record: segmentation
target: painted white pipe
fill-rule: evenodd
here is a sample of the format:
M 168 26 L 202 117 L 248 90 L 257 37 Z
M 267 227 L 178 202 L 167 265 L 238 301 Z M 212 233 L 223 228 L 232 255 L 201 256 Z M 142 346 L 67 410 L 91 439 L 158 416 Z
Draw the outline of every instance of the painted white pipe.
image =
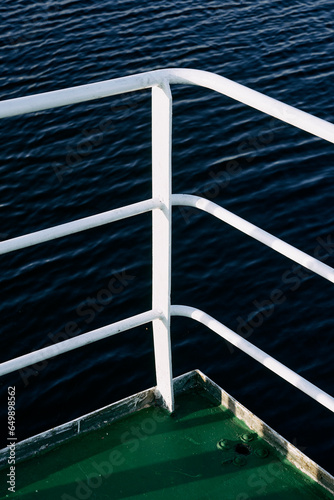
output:
M 14 116 L 97 99 L 156 86 L 162 86 L 166 83 L 175 84 L 184 84 L 201 86 L 218 92 L 310 133 L 328 141 L 334 143 L 334 125 L 326 121 L 304 112 L 228 79 L 210 72 L 192 69 L 168 68 L 125 77 L 39 94 L 0 102 L 0 118 Z
M 64 341 L 46 347 L 0 364 L 0 376 L 4 375 L 23 368 L 40 362 L 70 351 L 89 344 L 150 322 L 161 317 L 161 313 L 156 311 L 151 310 L 144 313 L 139 314 L 104 327 L 85 333 Z
M 324 139 L 330 142 L 334 143 L 334 126 L 333 124 L 263 94 L 219 75 L 209 72 L 182 68 L 173 70 L 165 70 L 171 72 L 169 83 L 177 83 L 198 85 L 218 92 L 276 118 Z
M 17 250 L 25 248 L 41 243 L 59 238 L 86 230 L 130 217 L 153 210 L 153 209 L 162 207 L 162 203 L 156 199 L 151 199 L 115 209 L 102 213 L 57 226 L 11 239 L 0 243 L 0 255 L 8 253 Z
M 152 210 L 152 309 L 162 311 L 163 319 L 153 321 L 153 336 L 157 390 L 163 401 L 163 406 L 171 412 L 174 412 L 174 403 L 170 330 L 171 267 L 171 232 L 172 220 L 171 195 L 172 173 L 171 160 L 172 138 L 172 99 L 169 84 L 159 87 L 152 87 L 152 198 L 159 199 L 162 203 L 161 210 Z
M 172 194 L 172 206 L 188 206 L 197 208 L 210 214 L 235 228 L 257 240 L 281 254 L 298 263 L 317 274 L 334 283 L 334 269 L 302 251 L 299 250 L 280 239 L 261 229 L 231 212 L 216 204 L 206 199 L 197 196 L 184 194 Z
M 259 362 L 273 372 L 333 412 L 334 412 L 334 398 L 329 395 L 269 355 L 264 352 L 236 333 L 201 310 L 192 307 L 181 305 L 173 305 L 171 308 L 171 315 L 191 318 L 201 323 L 244 352 Z

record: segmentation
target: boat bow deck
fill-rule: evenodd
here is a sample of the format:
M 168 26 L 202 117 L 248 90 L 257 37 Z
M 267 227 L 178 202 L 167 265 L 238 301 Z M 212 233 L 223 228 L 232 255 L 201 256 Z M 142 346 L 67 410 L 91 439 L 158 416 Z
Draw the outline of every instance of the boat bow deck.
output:
M 23 461 L 17 465 L 17 493 L 10 493 L 11 497 L 26 500 L 34 498 L 70 500 L 77 499 L 149 499 L 160 500 L 173 498 L 210 499 L 222 498 L 234 500 L 259 499 L 296 499 L 311 500 L 333 498 L 333 478 L 241 405 L 199 371 L 193 371 L 174 380 L 176 410 L 172 415 L 158 405 L 154 388 L 126 399 L 18 444 L 17 452 Z M 6 484 L 6 468 L 0 472 L 2 486 Z M 7 488 L 3 487 L 0 499 L 8 498 Z

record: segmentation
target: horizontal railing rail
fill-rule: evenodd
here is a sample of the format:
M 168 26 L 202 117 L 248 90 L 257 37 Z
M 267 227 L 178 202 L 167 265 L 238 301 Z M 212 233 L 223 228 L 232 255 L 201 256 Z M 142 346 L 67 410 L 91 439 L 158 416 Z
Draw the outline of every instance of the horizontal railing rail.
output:
M 251 237 L 306 268 L 321 276 L 327 280 L 334 283 L 334 269 L 315 258 L 274 236 L 242 218 L 211 201 L 194 195 L 182 194 L 172 194 L 172 205 L 192 207 L 196 208 L 210 214 Z
M 152 212 L 152 309 L 140 314 L 7 361 L 0 364 L 0 375 L 4 375 L 28 366 L 147 323 L 152 323 L 153 331 L 158 395 L 162 398 L 162 403 L 172 412 L 174 407 L 170 335 L 171 316 L 183 316 L 197 320 L 330 410 L 334 412 L 334 398 L 276 360 L 224 325 L 202 311 L 188 306 L 170 304 L 171 278 L 171 206 L 189 206 L 197 208 L 214 216 L 328 280 L 334 283 L 334 269 L 214 203 L 208 200 L 192 195 L 171 193 L 171 153 L 172 99 L 169 84 L 199 85 L 218 92 L 328 141 L 334 143 L 334 125 L 220 76 L 203 71 L 184 69 L 166 69 L 30 96 L 0 102 L 0 118 L 10 117 L 78 103 L 148 88 L 152 88 L 152 198 L 144 201 L 0 242 L 0 254 L 5 254 L 147 212 Z
M 230 343 L 288 382 L 333 412 L 334 412 L 334 398 L 287 367 L 260 349 L 255 346 L 240 335 L 236 333 L 204 312 L 196 308 L 182 305 L 173 305 L 171 308 L 171 315 L 191 318 L 206 326 Z
M 109 337 L 153 321 L 153 320 L 161 318 L 161 313 L 151 310 L 120 321 L 80 335 L 46 347 L 7 361 L 0 364 L 0 376 L 5 375 L 42 361 L 50 359 L 59 355 L 76 349 Z
M 0 242 L 0 255 L 6 254 L 18 250 L 26 248 L 42 243 L 81 232 L 90 229 L 108 224 L 117 221 L 151 211 L 155 208 L 161 208 L 162 204 L 159 200 L 150 199 L 141 202 L 115 209 L 95 215 L 35 232 Z
M 328 141 L 334 143 L 334 125 L 330 123 L 235 82 L 224 77 L 206 71 L 181 68 L 168 68 L 85 85 L 43 93 L 31 96 L 27 96 L 0 102 L 0 118 L 20 115 L 93 100 L 154 87 L 172 84 L 182 84 L 200 86 L 218 92 L 276 118 Z
M 183 206 L 192 207 L 204 211 L 225 222 L 233 227 L 255 239 L 279 253 L 328 280 L 334 283 L 334 269 L 304 252 L 263 230 L 251 223 L 211 201 L 198 196 L 186 194 L 172 194 L 171 199 L 173 206 Z M 155 208 L 161 208 L 162 204 L 159 200 L 149 199 L 147 200 L 74 221 L 49 228 L 25 235 L 0 242 L 0 255 L 23 249 L 42 243 L 57 239 L 127 218 L 151 211 Z
M 334 398 L 269 355 L 223 324 L 199 309 L 183 305 L 172 305 L 170 311 L 172 316 L 188 317 L 197 321 L 204 325 L 219 335 L 227 341 L 294 386 L 311 397 L 325 407 L 334 412 Z M 44 348 L 5 362 L 0 365 L 0 377 L 26 367 L 55 357 L 59 355 L 76 349 L 131 329 L 151 322 L 156 319 L 162 319 L 162 314 L 158 311 L 151 310 L 92 331 L 82 334 L 78 336 Z

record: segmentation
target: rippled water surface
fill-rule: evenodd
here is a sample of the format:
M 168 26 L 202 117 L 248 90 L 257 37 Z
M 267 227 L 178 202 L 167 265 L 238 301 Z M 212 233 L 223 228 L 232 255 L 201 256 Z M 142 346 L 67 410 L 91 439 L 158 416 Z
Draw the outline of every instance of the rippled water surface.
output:
M 334 72 L 333 5 L 325 0 L 302 0 L 293 2 L 192 0 L 151 2 L 106 0 L 29 2 L 2 0 L 0 7 L 0 90 L 1 100 L 167 67 L 197 68 L 215 72 L 334 123 Z M 203 195 L 330 265 L 334 266 L 333 145 L 203 88 L 173 86 L 173 191 Z M 0 196 L 1 239 L 6 239 L 145 199 L 150 196 L 150 92 L 145 91 L 1 121 Z M 211 217 L 186 209 L 174 209 L 172 303 L 198 306 L 326 391 L 333 394 L 333 290 L 329 283 Z M 151 257 L 150 218 L 148 214 L 4 256 L 0 259 L 1 298 L 1 362 L 131 315 L 150 309 Z M 151 329 L 145 326 L 2 378 L 1 387 L 1 436 L 5 445 L 6 429 L 5 412 L 7 385 L 17 386 L 17 436 L 22 439 L 155 384 Z M 174 319 L 172 329 L 174 376 L 198 367 L 332 473 L 333 417 L 329 412 L 199 325 L 188 320 Z

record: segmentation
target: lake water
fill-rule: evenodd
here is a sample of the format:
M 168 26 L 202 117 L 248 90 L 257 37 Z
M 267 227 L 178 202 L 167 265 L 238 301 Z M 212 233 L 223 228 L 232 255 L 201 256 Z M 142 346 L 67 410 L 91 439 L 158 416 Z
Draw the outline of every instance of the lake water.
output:
M 31 2 L 2 0 L 0 7 L 0 90 L 1 100 L 167 67 L 199 68 L 217 73 L 334 123 L 334 24 L 332 4 L 323 0 L 301 0 L 297 2 L 192 0 L 152 2 L 105 0 Z M 173 191 L 200 194 L 329 264 L 334 266 L 333 145 L 203 88 L 173 86 Z M 0 231 L 2 240 L 80 218 L 150 197 L 150 92 L 145 91 L 1 121 L 0 162 Z M 190 210 L 174 209 L 172 302 L 201 308 L 326 391 L 333 394 L 333 312 L 331 284 L 208 215 Z M 0 259 L 1 361 L 150 309 L 151 259 L 150 218 L 148 214 L 4 256 Z M 17 386 L 17 435 L 20 440 L 155 384 L 151 329 L 145 326 L 2 378 L 1 385 L 1 444 L 6 445 L 6 410 L 7 386 Z M 177 317 L 172 324 L 174 376 L 198 367 L 269 424 L 333 474 L 333 419 L 332 414 L 199 324 Z

